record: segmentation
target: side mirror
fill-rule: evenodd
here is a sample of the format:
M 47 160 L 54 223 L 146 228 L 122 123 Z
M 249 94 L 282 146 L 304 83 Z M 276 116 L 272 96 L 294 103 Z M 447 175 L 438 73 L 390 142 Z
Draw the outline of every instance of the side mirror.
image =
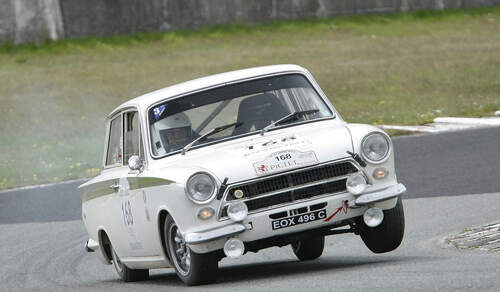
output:
M 143 164 L 141 160 L 138 155 L 134 155 L 129 158 L 128 163 L 129 168 L 133 171 L 140 171 L 143 166 Z

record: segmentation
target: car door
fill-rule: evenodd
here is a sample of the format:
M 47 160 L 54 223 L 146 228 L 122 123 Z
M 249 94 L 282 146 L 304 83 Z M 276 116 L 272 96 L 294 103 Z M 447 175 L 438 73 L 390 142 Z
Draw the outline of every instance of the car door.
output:
M 120 202 L 122 211 L 124 232 L 129 248 L 128 256 L 146 256 L 151 255 L 151 244 L 152 240 L 148 240 L 150 231 L 153 226 L 146 193 L 144 189 L 148 185 L 144 183 L 147 179 L 144 174 L 144 169 L 138 170 L 131 170 L 127 165 L 126 181 L 122 180 L 128 190 L 120 196 Z M 137 110 L 131 110 L 123 113 L 124 129 L 124 162 L 126 163 L 133 156 L 139 156 L 142 162 L 145 160 L 143 142 L 141 131 L 139 113 Z
M 124 165 L 123 150 L 123 112 L 113 116 L 108 123 L 106 146 L 104 154 L 104 166 L 98 183 L 93 186 L 94 192 L 98 193 L 103 196 L 99 203 L 99 208 L 93 208 L 100 214 L 95 214 L 95 217 L 100 218 L 98 225 L 103 226 L 107 233 L 115 250 L 120 257 L 129 253 L 128 246 L 123 230 L 123 212 L 121 208 L 122 198 L 128 195 L 127 179 L 128 167 Z

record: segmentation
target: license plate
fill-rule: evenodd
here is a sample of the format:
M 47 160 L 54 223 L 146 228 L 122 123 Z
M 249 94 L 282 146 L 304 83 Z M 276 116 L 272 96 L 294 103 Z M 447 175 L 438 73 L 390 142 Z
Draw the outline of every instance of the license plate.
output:
M 308 213 L 290 217 L 289 217 L 271 221 L 272 227 L 272 229 L 275 230 L 285 228 L 302 224 L 314 221 L 321 220 L 326 218 L 326 209 L 321 209 L 323 210 L 320 210 Z

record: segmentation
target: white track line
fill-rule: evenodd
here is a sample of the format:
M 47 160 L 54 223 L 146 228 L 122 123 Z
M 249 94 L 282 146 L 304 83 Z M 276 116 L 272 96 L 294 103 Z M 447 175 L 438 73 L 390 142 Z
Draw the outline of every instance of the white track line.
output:
M 0 194 L 9 192 L 13 192 L 17 191 L 24 190 L 39 188 L 43 188 L 52 186 L 57 185 L 67 184 L 75 182 L 80 182 L 82 183 L 89 180 L 91 178 L 86 178 L 82 179 L 78 179 L 65 181 L 58 182 L 56 183 L 52 183 L 37 185 L 33 185 L 21 187 L 11 188 L 0 190 Z
M 463 125 L 486 126 L 500 126 L 500 118 L 495 117 L 483 118 L 470 118 L 450 117 L 441 117 L 433 119 L 436 124 L 437 123 L 459 124 Z
M 467 129 L 483 127 L 496 126 L 500 126 L 500 117 L 474 118 L 448 117 L 434 118 L 434 123 L 423 125 L 411 126 L 389 125 L 380 125 L 379 127 L 386 130 L 399 130 L 413 132 L 436 133 L 442 132 L 463 130 Z M 498 111 L 494 114 L 500 115 L 500 111 Z

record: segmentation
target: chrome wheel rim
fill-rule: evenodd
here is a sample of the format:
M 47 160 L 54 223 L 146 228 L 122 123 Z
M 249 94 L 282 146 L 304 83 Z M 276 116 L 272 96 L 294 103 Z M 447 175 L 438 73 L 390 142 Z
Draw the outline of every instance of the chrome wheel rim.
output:
M 190 270 L 191 261 L 190 256 L 190 251 L 185 242 L 182 235 L 176 225 L 172 224 L 169 229 L 169 235 L 168 233 L 171 260 L 172 260 L 178 272 L 183 275 L 187 275 Z

